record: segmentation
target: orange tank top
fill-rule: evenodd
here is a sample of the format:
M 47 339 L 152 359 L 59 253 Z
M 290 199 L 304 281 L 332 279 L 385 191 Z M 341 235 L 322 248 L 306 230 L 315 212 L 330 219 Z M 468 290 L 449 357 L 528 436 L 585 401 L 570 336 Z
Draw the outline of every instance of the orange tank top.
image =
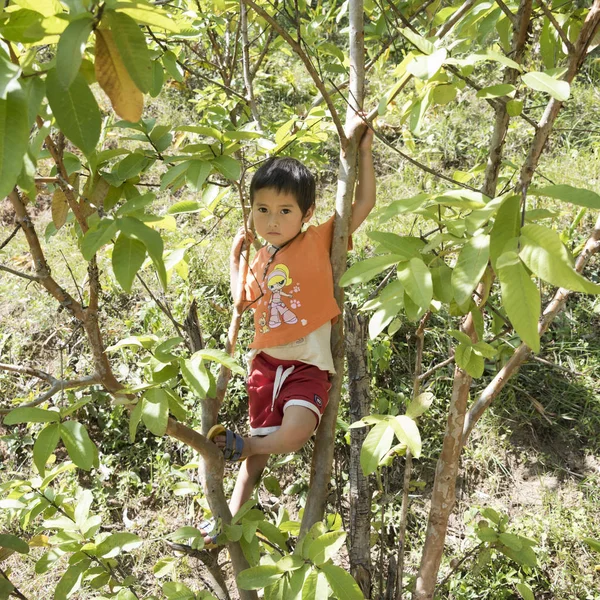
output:
M 336 317 L 341 312 L 334 297 L 332 269 L 330 259 L 334 217 L 319 226 L 310 226 L 272 256 L 266 246 L 259 250 L 249 270 L 246 281 L 246 298 L 254 312 L 255 336 L 251 348 L 260 349 L 288 344 L 309 334 Z

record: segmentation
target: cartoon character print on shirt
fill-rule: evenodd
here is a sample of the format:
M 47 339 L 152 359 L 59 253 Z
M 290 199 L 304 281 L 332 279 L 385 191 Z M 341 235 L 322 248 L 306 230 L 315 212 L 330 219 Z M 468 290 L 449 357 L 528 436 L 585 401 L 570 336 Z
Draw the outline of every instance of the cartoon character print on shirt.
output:
M 270 294 L 268 305 L 268 312 L 269 316 L 268 327 L 271 329 L 279 327 L 284 323 L 290 325 L 294 324 L 298 322 L 298 317 L 291 309 L 297 309 L 300 305 L 299 300 L 293 298 L 293 293 L 300 290 L 299 285 L 294 286 L 292 293 L 284 292 L 283 288 L 291 286 L 293 282 L 287 266 L 281 263 L 276 265 L 267 277 L 266 283 Z M 284 298 L 290 298 L 289 306 L 285 303 Z

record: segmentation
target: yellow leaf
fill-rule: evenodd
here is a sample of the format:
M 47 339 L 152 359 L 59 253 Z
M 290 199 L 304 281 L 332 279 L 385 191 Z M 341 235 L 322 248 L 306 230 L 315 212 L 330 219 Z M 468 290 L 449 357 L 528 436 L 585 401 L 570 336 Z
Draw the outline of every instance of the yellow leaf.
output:
M 12 555 L 15 551 L 7 548 L 0 547 L 0 562 L 1 562 L 5 560 Z
M 132 122 L 138 122 L 142 116 L 143 106 L 143 94 L 135 85 L 128 73 L 119 53 L 110 30 L 98 28 L 95 32 L 96 37 L 95 56 L 95 72 L 98 83 L 108 96 L 115 111 L 122 119 Z
M 47 547 L 50 545 L 49 542 L 49 537 L 41 534 L 33 537 L 29 540 L 29 546 L 32 547 Z
M 56 187 L 52 198 L 51 209 L 53 222 L 57 230 L 61 228 L 64 224 L 69 210 L 69 205 L 66 197 L 63 191 L 60 187 Z M 79 193 L 79 176 L 77 173 L 73 173 L 69 178 L 69 182 L 77 194 Z

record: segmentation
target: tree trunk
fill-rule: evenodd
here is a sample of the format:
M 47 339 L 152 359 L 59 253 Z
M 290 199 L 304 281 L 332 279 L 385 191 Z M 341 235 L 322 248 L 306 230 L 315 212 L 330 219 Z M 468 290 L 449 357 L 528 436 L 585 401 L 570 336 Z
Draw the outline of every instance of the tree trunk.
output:
M 343 319 L 340 318 L 333 327 L 331 345 L 336 374 L 332 377 L 329 401 L 316 437 L 311 470 L 311 481 L 301 528 L 301 535 L 307 532 L 313 524 L 321 520 L 324 515 L 332 469 L 334 443 L 338 409 L 340 401 L 344 362 L 343 333 Z M 344 297 L 343 289 L 339 287 L 340 279 L 346 268 L 346 259 L 348 243 L 348 232 L 353 194 L 357 173 L 357 140 L 347 140 L 345 134 L 340 140 L 341 149 L 336 202 L 336 211 L 331 256 L 334 281 L 335 296 L 339 306 L 343 311 Z M 364 31 L 363 22 L 364 16 L 362 0 L 351 0 L 349 8 L 350 28 L 350 92 L 346 123 L 362 108 L 364 92 Z
M 368 478 L 364 476 L 360 462 L 360 455 L 363 442 L 367 435 L 367 428 L 350 429 L 350 462 L 349 475 L 350 497 L 350 521 L 349 554 L 351 573 L 359 585 L 365 597 L 369 598 L 371 594 L 371 561 L 370 550 L 371 504 L 372 494 Z M 350 408 L 350 422 L 354 423 L 370 413 L 369 377 L 366 364 L 367 340 L 367 321 L 363 315 L 358 315 L 354 309 L 345 313 L 346 336 L 345 340 L 348 369 L 348 388 Z

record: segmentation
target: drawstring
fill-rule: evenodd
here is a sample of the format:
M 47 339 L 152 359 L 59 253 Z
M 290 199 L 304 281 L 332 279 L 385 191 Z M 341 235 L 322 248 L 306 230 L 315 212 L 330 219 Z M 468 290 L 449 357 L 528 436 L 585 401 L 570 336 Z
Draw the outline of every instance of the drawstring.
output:
M 274 405 L 277 398 L 286 379 L 291 375 L 294 370 L 294 366 L 291 366 L 284 371 L 283 365 L 279 365 L 277 368 L 274 384 L 273 391 L 271 408 L 271 412 L 275 411 L 274 410 Z

